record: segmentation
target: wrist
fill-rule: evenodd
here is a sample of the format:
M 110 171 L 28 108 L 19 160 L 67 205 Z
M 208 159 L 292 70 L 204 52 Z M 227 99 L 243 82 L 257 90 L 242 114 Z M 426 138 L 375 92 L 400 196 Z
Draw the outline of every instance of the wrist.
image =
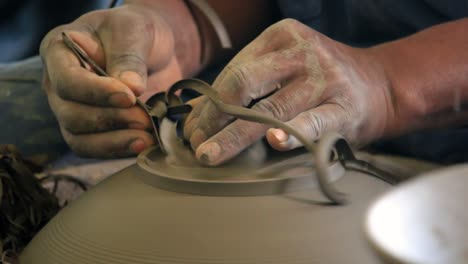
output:
M 379 57 L 372 48 L 351 48 L 351 54 L 355 63 L 354 68 L 361 77 L 367 91 L 364 99 L 367 106 L 363 114 L 367 120 L 363 125 L 366 127 L 360 136 L 362 140 L 361 144 L 365 144 L 373 141 L 377 139 L 387 137 L 396 134 L 399 127 L 397 113 L 397 107 L 395 104 L 393 87 L 388 75 L 382 62 Z
M 397 122 L 396 123 L 395 135 L 423 129 L 463 125 L 468 121 L 468 110 L 466 106 L 468 102 L 468 75 L 466 75 L 468 68 L 467 60 L 468 54 L 466 47 L 467 39 L 466 28 L 468 24 L 468 19 L 462 19 L 457 21 L 437 25 L 405 38 L 376 46 L 372 49 L 381 63 L 390 81 Z
M 383 137 L 392 137 L 401 135 L 422 128 L 420 121 L 422 117 L 426 115 L 428 111 L 427 102 L 415 85 L 411 80 L 405 78 L 406 74 L 404 73 L 405 69 L 401 64 L 400 57 L 395 55 L 392 43 L 387 43 L 368 48 L 369 52 L 379 66 L 380 70 L 385 77 L 385 85 L 388 96 L 387 103 L 387 108 L 389 112 L 384 131 Z M 408 58 L 401 58 L 405 60 Z
M 381 129 L 380 131 L 379 138 L 384 138 L 398 133 L 397 131 L 399 126 L 398 122 L 399 120 L 398 115 L 400 107 L 397 104 L 395 99 L 396 95 L 394 90 L 394 86 L 386 68 L 385 64 L 379 49 L 372 47 L 364 49 L 368 58 L 370 67 L 368 67 L 373 73 L 375 75 L 379 76 L 373 83 L 374 87 L 370 89 L 376 89 L 381 88 L 381 94 L 384 98 L 379 105 L 375 105 L 375 112 L 380 113 L 384 112 L 384 115 L 379 119 Z

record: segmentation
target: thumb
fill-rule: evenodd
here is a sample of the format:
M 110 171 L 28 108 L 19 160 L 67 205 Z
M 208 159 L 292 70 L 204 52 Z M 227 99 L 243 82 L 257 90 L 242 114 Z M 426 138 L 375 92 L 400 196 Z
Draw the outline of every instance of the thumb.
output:
M 147 68 L 146 64 L 144 60 L 144 53 L 137 50 L 132 50 L 129 48 L 121 47 L 121 49 L 115 50 L 111 52 L 110 56 L 106 57 L 107 70 L 109 75 L 121 81 L 131 89 L 136 96 L 138 96 L 142 94 L 146 88 L 147 84 Z
M 109 30 L 103 30 L 101 34 L 102 44 L 106 54 L 106 70 L 110 76 L 120 80 L 130 88 L 134 93 L 137 96 L 141 95 L 147 87 L 147 63 L 146 59 L 148 57 L 152 40 L 144 31 L 133 28 L 134 29 L 123 29 L 111 24 Z M 121 27 L 123 23 L 118 23 Z
M 332 105 L 323 105 L 313 109 L 302 113 L 285 123 L 294 128 L 306 138 L 311 141 L 318 140 L 323 135 L 328 132 L 333 131 L 344 132 L 342 131 L 337 131 L 342 127 L 344 127 L 344 122 L 346 122 L 346 118 L 342 115 L 340 109 Z M 298 139 L 291 135 L 287 134 L 283 129 L 271 128 L 267 131 L 266 136 L 267 140 L 274 149 L 281 151 L 288 151 L 303 146 L 303 145 Z

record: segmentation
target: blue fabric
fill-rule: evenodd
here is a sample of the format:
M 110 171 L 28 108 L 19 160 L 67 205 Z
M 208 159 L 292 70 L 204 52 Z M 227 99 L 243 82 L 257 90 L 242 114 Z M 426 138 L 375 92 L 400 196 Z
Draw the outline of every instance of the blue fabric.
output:
M 68 23 L 85 13 L 92 10 L 105 7 L 109 4 L 109 0 L 96 0 L 92 1 L 74 0 L 69 0 L 65 1 L 61 0 L 0 0 L 0 62 L 11 62 L 21 60 L 38 54 L 40 42 L 47 32 L 56 26 Z
M 446 129 L 420 132 L 404 136 L 399 138 L 375 143 L 374 147 L 379 150 L 398 155 L 403 155 L 436 162 L 440 163 L 449 164 L 468 161 L 468 128 L 459 128 L 457 129 Z
M 280 9 L 283 17 L 294 18 L 336 40 L 356 46 L 367 46 L 403 37 L 433 25 L 468 16 L 468 1 L 462 0 L 441 1 L 437 0 L 325 0 L 277 0 Z
M 468 16 L 468 1 L 464 0 L 441 1 L 436 0 L 294 0 L 277 0 L 283 16 L 296 19 L 324 34 L 336 40 L 355 46 L 363 47 L 401 38 L 434 25 Z M 468 128 L 458 128 L 456 129 L 446 129 L 416 133 L 398 138 L 379 142 L 374 145 L 380 151 L 419 158 L 444 163 L 452 163 L 464 161 L 468 161 Z

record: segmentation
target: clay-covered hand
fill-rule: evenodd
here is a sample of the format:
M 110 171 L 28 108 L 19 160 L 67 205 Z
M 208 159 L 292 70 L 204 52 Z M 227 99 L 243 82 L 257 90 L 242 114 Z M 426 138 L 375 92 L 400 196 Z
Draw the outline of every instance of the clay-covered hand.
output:
M 161 10 L 150 7 L 151 1 L 146 4 L 129 4 L 113 9 L 97 11 L 86 14 L 70 24 L 58 27 L 50 32 L 42 42 L 40 52 L 45 65 L 44 88 L 48 96 L 49 103 L 59 122 L 62 133 L 66 141 L 75 152 L 83 156 L 100 157 L 115 157 L 132 155 L 142 151 L 145 147 L 155 143 L 149 131 L 150 122 L 144 111 L 135 105 L 136 98 L 145 92 L 151 93 L 168 87 L 183 76 L 186 70 L 181 66 L 180 57 L 188 57 L 176 52 L 175 35 L 173 21 Z M 100 77 L 89 69 L 81 68 L 78 58 L 67 48 L 62 40 L 61 32 L 66 32 L 83 50 L 107 72 L 110 77 Z M 176 10 L 182 10 L 183 1 L 170 1 L 167 5 Z M 187 24 L 186 28 L 195 27 Z
M 383 135 L 386 125 L 393 116 L 393 107 L 387 79 L 380 65 L 374 57 L 372 49 L 357 49 L 334 41 L 295 20 L 286 19 L 271 26 L 245 48 L 228 64 L 215 81 L 213 85 L 225 103 L 246 106 L 284 121 L 312 141 L 316 140 L 327 131 L 337 131 L 355 145 L 365 144 Z M 234 119 L 218 111 L 208 98 L 202 97 L 193 102 L 194 108 L 185 123 L 184 135 L 190 142 L 198 159 L 208 165 L 217 165 L 231 158 L 266 134 L 267 139 L 271 146 L 282 151 L 296 148 L 302 145 L 299 141 L 282 130 L 273 128 L 257 123 Z

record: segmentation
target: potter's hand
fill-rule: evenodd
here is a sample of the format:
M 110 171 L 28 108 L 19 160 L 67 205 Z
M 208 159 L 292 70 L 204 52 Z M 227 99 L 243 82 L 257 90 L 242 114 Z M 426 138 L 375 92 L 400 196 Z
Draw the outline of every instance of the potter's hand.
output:
M 269 114 L 287 123 L 312 141 L 317 139 L 327 131 L 338 131 L 354 144 L 364 144 L 382 135 L 387 120 L 393 111 L 386 79 L 379 65 L 371 54 L 371 50 L 353 48 L 334 41 L 294 20 L 287 19 L 273 25 L 247 46 L 232 60 L 215 81 L 213 85 L 225 103 L 247 106 L 253 104 L 252 109 Z M 184 136 L 189 139 L 198 159 L 209 165 L 217 165 L 231 158 L 266 134 L 269 143 L 277 150 L 289 150 L 301 146 L 300 142 L 280 129 L 270 128 L 264 125 L 241 120 L 236 120 L 219 112 L 207 98 L 201 98 L 194 102 L 195 107 L 186 122 Z
M 183 41 L 177 42 L 178 48 L 185 51 L 177 53 L 175 42 L 177 38 L 173 28 L 180 28 L 177 23 L 183 23 L 187 33 L 183 37 L 189 39 L 193 35 L 198 35 L 195 23 L 185 23 L 182 18 L 186 17 L 192 20 L 190 13 L 182 1 L 133 1 L 140 4 L 129 4 L 118 8 L 88 13 L 70 24 L 56 28 L 47 35 L 41 45 L 41 55 L 45 64 L 44 88 L 48 96 L 49 103 L 59 122 L 62 133 L 66 141 L 74 151 L 83 156 L 102 157 L 128 156 L 140 152 L 147 146 L 154 144 L 151 134 L 146 130 L 150 128 L 150 122 L 143 110 L 135 105 L 136 97 L 150 90 L 155 91 L 165 89 L 188 73 L 183 60 L 199 61 L 198 53 L 186 47 Z M 78 59 L 65 45 L 62 40 L 61 32 L 66 32 L 82 49 L 108 73 L 111 77 L 101 77 L 87 69 L 81 67 Z M 166 17 L 177 12 L 179 21 Z M 190 44 L 194 49 L 199 49 L 195 41 Z M 162 8 L 150 7 L 162 2 Z M 194 54 L 193 58 L 186 54 Z M 160 10 L 164 8 L 174 10 Z

